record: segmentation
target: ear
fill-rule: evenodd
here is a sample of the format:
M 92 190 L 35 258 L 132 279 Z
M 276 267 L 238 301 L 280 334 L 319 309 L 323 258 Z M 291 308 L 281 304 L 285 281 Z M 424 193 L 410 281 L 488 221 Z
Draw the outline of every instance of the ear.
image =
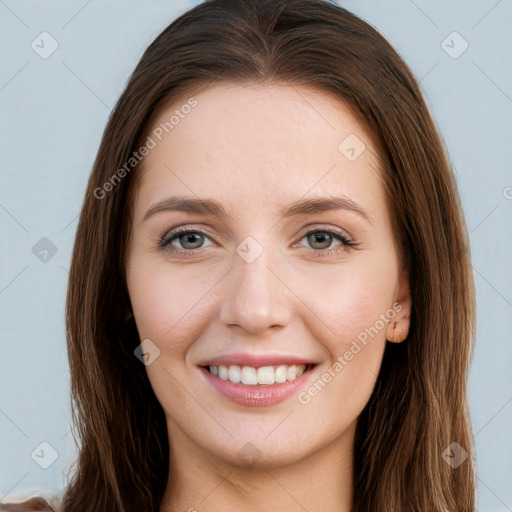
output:
M 395 312 L 395 316 L 388 323 L 386 335 L 387 340 L 393 343 L 399 343 L 404 341 L 408 336 L 410 327 L 411 301 L 409 279 L 409 275 L 406 269 L 401 269 L 395 297 L 395 301 L 392 308 Z

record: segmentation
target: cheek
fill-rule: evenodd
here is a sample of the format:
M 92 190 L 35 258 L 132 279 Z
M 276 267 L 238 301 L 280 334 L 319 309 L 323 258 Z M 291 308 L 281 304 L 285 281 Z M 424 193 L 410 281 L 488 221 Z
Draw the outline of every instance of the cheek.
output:
M 319 394 L 317 405 L 324 404 L 323 410 L 332 410 L 333 404 L 344 404 L 342 408 L 345 414 L 349 411 L 356 415 L 362 410 L 372 392 L 379 371 L 386 342 L 386 329 L 388 322 L 394 315 L 393 303 L 397 277 L 397 269 L 393 253 L 381 253 L 380 258 L 360 257 L 356 263 L 333 267 L 328 265 L 321 269 L 315 270 L 315 279 L 311 279 L 311 275 L 304 276 L 299 283 L 303 294 L 308 298 L 307 303 L 310 313 L 306 313 L 306 307 L 301 316 L 307 320 L 306 328 L 324 348 L 328 362 L 319 369 L 319 382 L 306 392 L 303 404 Z
M 301 294 L 307 298 L 307 304 L 312 312 L 310 328 L 315 331 L 319 339 L 324 339 L 331 352 L 337 353 L 345 351 L 348 344 L 366 329 L 376 325 L 385 334 L 380 316 L 386 314 L 392 306 L 397 280 L 397 269 L 391 254 L 379 261 L 364 257 L 359 258 L 356 264 L 339 265 L 335 266 L 327 265 L 314 271 L 314 276 L 305 272 L 297 283 Z
M 391 310 L 387 307 L 389 302 L 383 296 L 378 294 L 376 284 L 363 286 L 359 280 L 356 287 L 347 285 L 344 292 L 335 294 L 336 300 L 324 303 L 323 316 L 330 329 L 321 328 L 322 322 L 312 320 L 307 328 L 328 353 L 325 363 L 318 368 L 318 374 L 309 387 L 298 395 L 299 403 L 306 405 L 313 404 L 316 412 L 316 421 L 327 424 L 335 424 L 340 428 L 347 427 L 361 412 L 367 403 L 375 386 L 386 344 L 386 313 Z M 320 302 L 311 309 L 322 311 Z
M 211 297 L 208 293 L 212 285 L 198 275 L 197 269 L 183 268 L 171 270 L 165 263 L 149 262 L 144 263 L 142 257 L 136 266 L 137 271 L 128 276 L 128 287 L 135 319 L 140 340 L 149 339 L 159 348 L 160 354 L 146 369 L 152 388 L 160 403 L 165 405 L 165 410 L 179 416 L 190 404 L 190 396 L 184 392 L 182 382 L 188 381 L 186 359 L 186 355 L 192 345 L 210 321 Z
M 197 336 L 203 328 L 208 316 L 208 292 L 212 284 L 194 269 L 184 268 L 171 272 L 169 266 L 152 262 L 144 266 L 144 262 L 138 265 L 138 271 L 131 274 L 128 279 L 128 287 L 138 331 L 141 339 L 149 338 L 158 345 L 162 353 L 183 351 L 187 348 L 187 344 Z

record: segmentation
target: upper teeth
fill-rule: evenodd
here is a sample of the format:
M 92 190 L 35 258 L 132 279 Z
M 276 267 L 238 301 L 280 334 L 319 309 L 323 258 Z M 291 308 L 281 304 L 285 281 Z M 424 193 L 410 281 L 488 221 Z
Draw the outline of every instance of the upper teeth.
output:
M 228 380 L 234 383 L 241 383 L 249 385 L 282 383 L 288 381 L 292 381 L 304 373 L 306 365 L 290 365 L 268 366 L 258 368 L 246 366 L 241 367 L 237 365 L 220 365 L 218 366 L 209 366 L 210 372 L 224 380 Z

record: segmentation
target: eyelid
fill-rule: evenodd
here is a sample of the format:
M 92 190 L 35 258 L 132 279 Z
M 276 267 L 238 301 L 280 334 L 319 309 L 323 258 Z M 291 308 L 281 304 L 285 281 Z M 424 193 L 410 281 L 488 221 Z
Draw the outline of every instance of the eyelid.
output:
M 355 239 L 345 230 L 337 227 L 324 225 L 313 224 L 306 227 L 306 231 L 301 234 L 298 241 L 302 240 L 304 237 L 312 233 L 319 232 L 325 232 L 335 234 L 342 237 L 348 241 L 352 244 L 356 245 Z

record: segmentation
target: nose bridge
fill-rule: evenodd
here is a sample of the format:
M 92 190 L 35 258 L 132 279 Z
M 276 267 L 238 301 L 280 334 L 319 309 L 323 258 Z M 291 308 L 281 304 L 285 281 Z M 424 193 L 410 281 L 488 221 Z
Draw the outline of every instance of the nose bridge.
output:
M 230 284 L 227 295 L 221 306 L 221 320 L 227 325 L 236 325 L 252 333 L 260 333 L 275 325 L 284 325 L 289 322 L 291 314 L 291 307 L 285 284 L 274 274 L 275 260 L 274 256 L 276 248 L 271 248 L 268 243 L 264 244 L 263 236 L 259 236 L 261 242 L 252 236 L 248 236 L 236 247 L 236 252 L 233 256 L 234 268 L 229 274 Z

